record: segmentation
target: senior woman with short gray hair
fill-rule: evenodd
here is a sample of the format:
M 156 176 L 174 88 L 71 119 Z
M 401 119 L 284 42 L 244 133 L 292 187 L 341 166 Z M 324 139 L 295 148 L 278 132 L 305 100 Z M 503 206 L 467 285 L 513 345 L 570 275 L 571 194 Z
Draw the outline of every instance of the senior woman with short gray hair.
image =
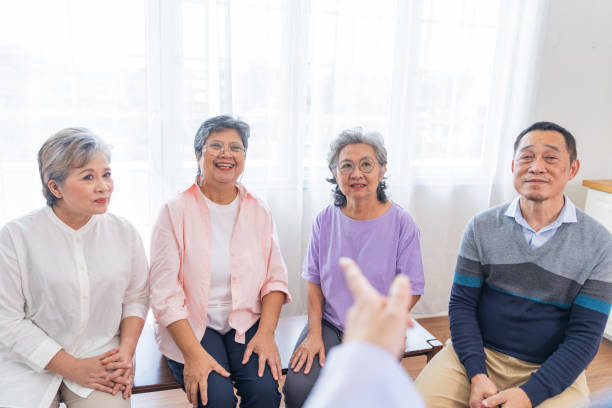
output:
M 314 221 L 309 246 L 304 262 L 302 276 L 307 282 L 308 322 L 297 342 L 295 350 L 291 358 L 284 388 L 285 400 L 287 408 L 297 408 L 303 405 L 318 376 L 326 355 L 330 349 L 341 343 L 347 311 L 354 302 L 338 261 L 340 257 L 347 257 L 355 260 L 372 286 L 386 296 L 396 275 L 401 274 L 407 275 L 411 282 L 413 296 L 411 309 L 424 291 L 424 278 L 421 255 L 419 229 L 408 212 L 399 205 L 390 201 L 387 196 L 385 179 L 387 154 L 381 135 L 374 132 L 365 133 L 360 127 L 343 131 L 331 144 L 327 162 L 332 175 L 328 181 L 334 184 L 334 203 L 321 211 Z
M 264 408 L 278 407 L 281 399 L 277 381 L 283 375 L 274 335 L 282 304 L 290 300 L 287 279 L 287 270 L 279 249 L 274 223 L 270 212 L 262 201 L 251 194 L 238 181 L 244 169 L 250 128 L 246 123 L 228 116 L 218 116 L 206 120 L 197 131 L 194 142 L 195 157 L 198 165 L 195 184 L 163 206 L 153 231 L 151 247 L 151 265 L 152 309 L 156 319 L 159 348 L 167 360 L 175 379 L 180 383 L 193 407 L 235 407 L 237 400 L 232 389 L 235 384 L 243 407 Z
M 138 233 L 125 219 L 106 213 L 113 189 L 109 147 L 86 128 L 67 128 L 56 133 L 43 144 L 38 153 L 39 170 L 47 206 L 10 222 L 0 230 L 0 372 L 0 407 L 58 407 L 61 400 L 70 408 L 129 407 L 133 374 L 132 359 L 148 308 L 148 268 L 145 253 Z

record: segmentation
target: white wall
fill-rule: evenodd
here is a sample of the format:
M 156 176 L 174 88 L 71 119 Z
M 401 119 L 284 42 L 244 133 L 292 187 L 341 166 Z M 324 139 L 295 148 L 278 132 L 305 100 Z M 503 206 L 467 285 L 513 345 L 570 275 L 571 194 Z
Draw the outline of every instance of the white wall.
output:
M 568 185 L 566 192 L 578 207 L 583 208 L 587 189 L 581 186 L 582 179 L 595 179 L 612 178 L 612 1 L 604 0 L 588 0 L 584 1 L 564 0 L 551 0 L 545 15 L 545 22 L 532 117 L 532 121 L 547 120 L 556 122 L 570 130 L 576 137 L 581 168 L 576 178 Z

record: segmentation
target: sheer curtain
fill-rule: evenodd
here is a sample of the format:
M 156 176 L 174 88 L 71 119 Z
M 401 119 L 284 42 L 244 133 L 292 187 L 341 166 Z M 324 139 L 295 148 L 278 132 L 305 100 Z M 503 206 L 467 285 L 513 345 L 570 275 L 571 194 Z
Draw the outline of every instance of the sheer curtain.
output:
M 303 313 L 306 306 L 304 284 L 299 277 L 314 215 L 331 201 L 325 157 L 330 140 L 342 129 L 359 125 L 382 132 L 389 152 L 388 181 L 392 198 L 410 211 L 421 228 L 427 287 L 417 311 L 424 314 L 445 313 L 459 239 L 466 221 L 475 213 L 512 195 L 507 179 L 500 176 L 509 167 L 511 138 L 524 127 L 539 36 L 539 23 L 545 1 L 509 0 L 383 0 L 379 1 L 309 0 L 60 0 L 3 2 L 0 7 L 0 224 L 44 204 L 34 156 L 39 146 L 52 133 L 66 126 L 87 126 L 114 146 L 112 165 L 116 187 L 110 210 L 133 221 L 147 243 L 157 211 L 163 202 L 192 183 L 196 167 L 193 150 L 193 135 L 204 118 L 223 113 L 239 116 L 253 126 L 243 183 L 267 202 L 275 217 L 283 253 L 288 265 L 294 301 L 284 313 Z

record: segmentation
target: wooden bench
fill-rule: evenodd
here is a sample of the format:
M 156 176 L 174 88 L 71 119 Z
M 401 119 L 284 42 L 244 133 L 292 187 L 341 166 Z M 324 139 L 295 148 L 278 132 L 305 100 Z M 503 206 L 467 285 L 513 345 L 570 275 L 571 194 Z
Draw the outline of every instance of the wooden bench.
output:
M 135 360 L 136 369 L 133 392 L 134 394 L 175 389 L 180 387 L 173 377 L 165 359 L 158 350 L 154 337 L 154 329 L 152 325 L 145 325 L 136 350 Z M 280 319 L 275 333 L 275 337 L 281 358 L 281 362 L 284 375 L 286 373 L 290 358 L 298 338 L 307 321 L 307 316 L 296 316 L 294 317 L 284 317 Z M 426 356 L 428 362 L 442 347 L 442 343 L 415 321 L 415 327 L 408 330 L 404 357 L 421 356 Z

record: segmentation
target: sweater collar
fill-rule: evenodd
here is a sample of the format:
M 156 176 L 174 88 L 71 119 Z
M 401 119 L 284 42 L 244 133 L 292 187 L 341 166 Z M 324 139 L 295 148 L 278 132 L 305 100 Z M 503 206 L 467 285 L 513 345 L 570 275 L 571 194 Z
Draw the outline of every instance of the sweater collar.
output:
M 566 195 L 564 195 L 564 205 L 558 217 L 549 226 L 543 227 L 546 229 L 559 227 L 562 223 L 577 223 L 576 207 Z M 514 218 L 517 223 L 525 228 L 532 229 L 522 215 L 519 201 L 520 197 L 516 197 L 510 204 L 504 214 L 509 217 Z

